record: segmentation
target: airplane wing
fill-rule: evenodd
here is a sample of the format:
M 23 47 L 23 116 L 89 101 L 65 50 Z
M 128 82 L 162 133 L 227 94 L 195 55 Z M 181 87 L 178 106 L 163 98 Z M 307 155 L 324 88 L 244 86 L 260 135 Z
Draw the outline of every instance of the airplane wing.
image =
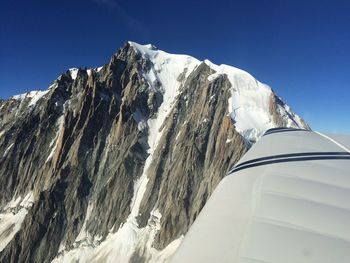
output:
M 350 263 L 350 136 L 325 135 L 310 131 L 296 129 L 280 128 L 269 130 L 246 154 L 240 161 L 219 184 L 187 234 L 171 261 L 173 263 L 199 262 L 204 263 L 307 263 Z

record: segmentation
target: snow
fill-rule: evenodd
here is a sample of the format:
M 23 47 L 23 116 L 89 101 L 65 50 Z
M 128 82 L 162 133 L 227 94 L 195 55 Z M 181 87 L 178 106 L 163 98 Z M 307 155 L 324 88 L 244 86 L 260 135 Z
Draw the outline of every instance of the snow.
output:
M 7 157 L 6 156 L 10 150 L 14 145 L 14 143 L 11 143 L 7 148 L 4 153 L 3 156 L 3 157 Z
M 60 252 L 58 257 L 55 258 L 52 262 L 52 263 L 65 262 L 69 263 L 70 262 L 80 263 L 87 262 L 91 262 L 88 260 L 90 260 L 93 254 L 93 247 L 90 246 L 86 244 L 81 244 L 81 246 L 77 248 L 71 250 L 67 252 L 64 251 L 63 248 L 60 248 Z
M 77 68 L 70 68 L 69 71 L 72 79 L 74 80 L 78 77 L 77 76 L 79 69 Z
M 21 94 L 12 96 L 12 99 L 17 100 L 22 100 L 26 97 L 27 93 L 23 93 L 25 94 Z
M 86 231 L 86 226 L 87 222 L 90 218 L 94 206 L 92 202 L 89 202 L 87 209 L 87 210 L 84 222 L 80 232 L 77 237 L 75 241 L 77 242 L 79 241 L 83 241 L 83 240 L 88 238 L 89 236 L 89 234 L 87 230 Z
M 143 46 L 133 42 L 129 42 L 131 46 L 135 48 L 145 59 L 150 59 L 154 67 L 148 72 L 144 72 L 144 76 L 148 83 L 151 89 L 156 90 L 158 89 L 157 85 L 153 85 L 158 81 L 161 85 L 160 89 L 163 94 L 163 101 L 158 110 L 157 117 L 147 121 L 148 127 L 148 144 L 150 148 L 148 150 L 149 155 L 146 161 L 142 175 L 135 184 L 134 192 L 134 196 L 131 214 L 135 218 L 138 214 L 141 201 L 146 190 L 146 186 L 148 181 L 147 176 L 147 171 L 151 163 L 153 156 L 155 150 L 162 135 L 161 127 L 166 117 L 170 112 L 176 97 L 179 93 L 181 82 L 178 81 L 179 77 L 182 73 L 186 72 L 186 77 L 192 72 L 194 68 L 200 64 L 200 61 L 189 56 L 185 55 L 174 55 L 161 51 L 155 50 L 151 44 Z
M 56 82 L 54 83 L 48 87 L 48 91 L 49 90 L 56 88 L 58 85 Z
M 231 92 L 232 95 L 229 99 L 229 107 L 228 109 L 230 116 L 234 122 L 236 130 L 244 137 L 250 141 L 255 141 L 264 134 L 265 131 L 276 126 L 270 113 L 270 99 L 273 93 L 270 87 L 257 81 L 252 75 L 240 69 L 226 65 L 216 65 L 208 60 L 204 60 L 206 64 L 216 72 L 209 76 L 207 80 L 212 81 L 221 75 L 226 75 L 232 85 Z M 280 110 L 282 116 L 288 120 L 287 126 L 291 127 L 303 127 L 300 117 L 292 113 L 289 106 L 285 105 L 283 109 L 282 106 Z M 289 118 L 287 112 L 294 117 L 294 121 Z
M 21 207 L 27 208 L 27 209 L 31 207 L 34 201 L 34 196 L 33 192 L 29 192 L 23 199 L 21 203 L 20 204 Z
M 77 77 L 78 73 L 80 69 L 81 68 L 70 68 L 69 71 L 69 73 L 72 79 L 75 80 Z M 86 69 L 86 72 L 89 77 L 93 71 L 98 72 L 100 72 L 103 67 L 102 66 L 100 67 L 94 68 L 90 68 Z
M 227 76 L 232 86 L 231 91 L 232 96 L 229 99 L 229 113 L 235 124 L 235 127 L 238 132 L 247 139 L 255 141 L 268 129 L 274 127 L 269 109 L 269 102 L 272 91 L 269 87 L 259 82 L 247 72 L 227 65 L 216 65 L 207 60 L 204 62 L 216 72 L 208 77 L 208 81 L 213 81 L 218 76 L 224 74 Z
M 20 203 L 22 199 L 21 196 L 18 196 L 17 199 L 12 199 L 5 207 L 5 209 L 9 208 L 13 208 L 17 207 L 19 203 Z
M 52 159 L 57 148 L 60 140 L 59 139 L 59 138 L 63 132 L 64 128 L 64 115 L 62 115 L 58 120 L 56 125 L 58 126 L 58 130 L 55 137 L 51 142 L 49 147 L 52 148 L 50 153 L 47 158 L 45 163 L 49 162 Z
M 28 106 L 31 107 L 35 106 L 38 101 L 51 90 L 48 90 L 50 89 L 43 91 L 32 91 L 22 94 L 12 96 L 11 98 L 15 100 L 22 101 L 25 99 L 30 99 Z
M 106 262 L 114 262 L 117 257 L 120 262 L 128 262 L 132 255 L 137 249 L 140 246 L 145 246 L 150 253 L 149 257 L 151 260 L 151 262 L 157 262 L 152 260 L 159 252 L 151 247 L 153 241 L 156 234 L 160 228 L 160 224 L 161 214 L 156 210 L 151 212 L 151 216 L 149 220 L 148 224 L 145 228 L 139 229 L 135 221 L 129 219 L 116 233 L 110 234 L 107 238 L 107 242 L 103 242 L 99 247 L 97 247 L 91 261 L 95 262 L 102 259 Z
M 18 197 L 10 201 L 4 208 L 0 216 L 0 237 L 1 235 L 0 244 L 0 253 L 13 238 L 20 229 L 22 224 L 29 209 L 32 205 L 34 201 L 34 197 L 33 192 L 29 192 L 24 198 Z
M 195 67 L 199 65 L 200 61 L 192 57 L 185 55 L 176 55 L 167 53 L 159 50 L 155 50 L 151 44 L 145 45 L 140 45 L 134 42 L 129 42 L 130 45 L 146 59 L 150 59 L 154 66 L 149 72 L 145 72 L 144 75 L 149 84 L 151 89 L 156 90 L 158 89 L 156 82 L 159 81 L 161 85 L 160 89 L 163 93 L 163 102 L 158 110 L 157 118 L 148 120 L 149 132 L 148 142 L 150 147 L 149 151 L 150 155 L 148 159 L 152 160 L 152 155 L 163 132 L 159 130 L 166 117 L 170 112 L 176 97 L 179 93 L 179 89 L 181 84 L 178 80 L 179 76 L 186 71 L 186 77 L 193 71 Z
M 177 141 L 181 133 L 181 131 L 180 129 L 175 138 L 175 141 Z
M 98 237 L 93 240 L 91 236 L 85 231 L 82 235 L 80 232 L 75 244 L 75 248 L 66 252 L 64 246 L 61 243 L 60 254 L 52 262 L 101 262 L 114 262 L 117 257 L 119 262 L 128 262 L 134 251 L 145 244 L 150 253 L 148 256 L 151 262 L 163 262 L 156 259 L 164 259 L 173 254 L 181 239 L 176 240 L 167 246 L 163 251 L 159 251 L 151 247 L 153 241 L 156 234 L 160 227 L 159 223 L 161 216 L 159 212 L 156 210 L 151 213 L 151 216 L 148 226 L 142 229 L 138 229 L 137 225 L 125 223 L 122 228 L 119 229 L 117 233 L 110 233 L 104 241 L 100 243 L 101 237 Z
M 5 134 L 5 130 L 4 130 L 0 132 L 0 138 Z
M 29 106 L 33 106 L 36 105 L 37 102 L 45 95 L 50 91 L 48 90 L 44 90 L 46 91 L 37 91 L 33 93 L 32 98 L 29 104 Z
M 27 212 L 27 210 L 23 209 L 21 209 L 18 213 L 14 214 L 12 212 L 0 214 L 0 236 L 2 237 L 0 241 L 0 251 L 2 251 L 12 239 L 16 233 L 20 230 L 21 224 L 23 221 Z
M 77 77 L 78 73 L 80 69 L 78 68 L 70 68 L 69 71 L 70 74 L 72 79 L 75 80 Z M 94 71 L 98 72 L 104 67 L 97 67 L 99 68 L 94 68 L 86 69 L 87 75 L 90 76 L 93 70 Z

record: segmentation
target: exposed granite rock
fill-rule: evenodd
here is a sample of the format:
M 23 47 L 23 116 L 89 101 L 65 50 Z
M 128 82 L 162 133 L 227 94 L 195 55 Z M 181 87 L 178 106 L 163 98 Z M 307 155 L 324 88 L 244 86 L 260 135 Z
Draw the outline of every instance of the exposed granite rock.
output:
M 273 122 L 275 123 L 277 127 L 283 127 L 288 126 L 290 125 L 289 121 L 297 126 L 299 126 L 297 122 L 299 120 L 302 124 L 302 128 L 309 129 L 310 129 L 309 125 L 301 118 L 292 113 L 287 112 L 289 111 L 283 111 L 286 112 L 286 116 L 281 114 L 281 109 L 288 107 L 275 93 L 271 93 L 269 103 L 269 111 L 273 118 Z

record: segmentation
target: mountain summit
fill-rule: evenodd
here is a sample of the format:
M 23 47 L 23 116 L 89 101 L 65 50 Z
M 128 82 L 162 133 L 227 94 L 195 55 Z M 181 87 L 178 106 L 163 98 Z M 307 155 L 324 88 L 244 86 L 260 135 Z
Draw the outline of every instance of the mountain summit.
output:
M 200 61 L 190 56 L 169 54 L 150 45 L 142 45 L 128 41 L 103 67 L 92 69 L 71 69 L 58 77 L 46 91 L 35 91 L 13 97 L 0 103 L 0 262 L 166 262 L 174 252 L 217 184 L 249 148 L 267 129 L 277 127 L 292 127 L 309 129 L 308 125 L 298 116 L 266 85 L 261 83 L 245 71 L 226 65 L 215 65 L 208 60 Z

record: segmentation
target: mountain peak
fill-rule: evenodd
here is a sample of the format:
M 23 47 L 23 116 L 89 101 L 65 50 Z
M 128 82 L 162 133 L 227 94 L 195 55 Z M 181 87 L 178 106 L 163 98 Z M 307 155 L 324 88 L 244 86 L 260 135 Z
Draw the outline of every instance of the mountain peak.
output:
M 227 65 L 216 65 L 208 60 L 202 61 L 187 55 L 171 54 L 157 49 L 153 46 L 128 42 L 103 68 L 83 69 L 72 68 L 67 71 L 45 91 L 31 92 L 0 103 L 0 198 L 0 218 L 6 218 L 0 227 L 0 262 L 52 262 L 115 262 L 116 257 L 120 262 L 165 262 L 174 251 L 219 181 L 247 150 L 267 129 L 280 126 L 308 128 L 272 90 L 244 71 Z M 37 225 L 44 226 L 39 234 Z
M 130 41 L 126 42 L 131 46 L 137 49 L 146 49 L 153 50 L 155 51 L 159 49 L 154 45 L 150 43 L 149 44 L 145 44 L 143 45 L 136 42 Z
M 217 65 L 207 59 L 201 61 L 189 55 L 173 54 L 154 48 L 151 44 L 143 45 L 133 42 L 128 42 L 143 58 L 152 62 L 152 69 L 143 73 L 149 83 L 157 82 L 161 83 L 164 90 L 171 90 L 168 94 L 178 94 L 179 84 L 178 79 L 185 70 L 187 76 L 198 67 L 202 63 L 206 64 L 214 73 L 208 76 L 208 81 L 213 82 L 217 77 L 225 75 L 228 79 L 231 86 L 231 92 L 232 96 L 229 100 L 228 114 L 235 124 L 236 130 L 245 138 L 249 141 L 255 141 L 262 136 L 265 131 L 276 126 L 270 111 L 270 106 L 276 95 L 269 86 L 260 82 L 247 72 L 233 66 L 223 64 Z M 298 127 L 303 127 L 302 120 L 292 112 L 289 106 L 283 103 L 277 105 L 277 110 L 283 114 L 284 118 L 290 120 L 289 124 Z

